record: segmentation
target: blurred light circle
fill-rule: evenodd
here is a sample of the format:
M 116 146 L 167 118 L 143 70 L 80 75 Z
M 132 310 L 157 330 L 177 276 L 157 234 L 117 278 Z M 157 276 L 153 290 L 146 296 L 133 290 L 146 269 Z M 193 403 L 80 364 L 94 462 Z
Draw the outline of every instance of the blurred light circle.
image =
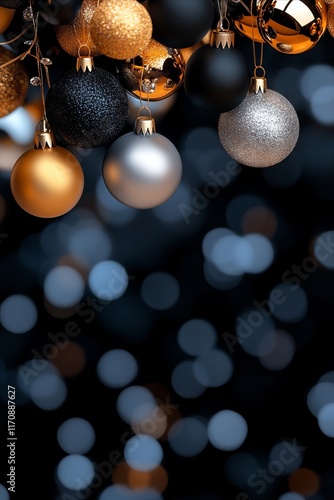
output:
M 300 287 L 292 289 L 288 284 L 278 284 L 271 292 L 269 296 L 269 306 L 272 313 L 276 318 L 283 322 L 290 323 L 294 323 L 299 321 L 304 318 L 307 313 L 308 303 L 306 294 L 302 288 Z
M 101 381 L 107 386 L 113 388 L 118 388 L 123 387 L 131 383 L 138 373 L 138 364 L 134 356 L 125 350 L 121 349 L 115 349 L 105 353 L 99 360 L 97 366 L 97 374 Z
M 334 403 L 334 383 L 328 382 L 320 382 L 313 387 L 308 393 L 307 398 L 307 405 L 312 414 L 317 417 L 324 406 Z
M 152 470 L 148 471 L 139 471 L 129 467 L 127 463 L 123 461 L 122 474 L 124 469 L 124 475 L 126 475 L 126 483 L 137 493 L 143 494 L 143 488 L 145 493 L 150 493 L 146 490 L 152 491 L 161 492 L 165 491 L 168 485 L 169 478 L 166 470 L 163 466 L 159 465 Z M 122 478 L 118 481 L 116 479 L 116 475 L 114 472 L 112 479 L 115 485 L 118 482 L 122 482 Z
M 85 288 L 85 283 L 80 273 L 72 267 L 66 266 L 56 266 L 46 275 L 44 282 L 44 292 L 47 299 L 50 303 L 56 306 L 65 308 L 74 306 L 82 299 Z
M 168 273 L 164 272 L 157 272 L 151 274 L 144 279 L 141 289 L 141 295 L 144 302 L 153 309 L 160 310 L 165 310 L 174 306 L 178 300 L 180 295 L 180 287 L 176 279 Z
M 137 434 L 143 434 L 151 436 L 156 439 L 159 439 L 165 432 L 167 428 L 168 422 L 168 417 L 163 408 L 158 406 L 152 407 L 152 403 L 147 403 L 139 407 L 139 412 L 135 411 L 133 416 L 132 423 L 132 430 Z M 144 418 L 142 418 L 141 414 L 145 414 Z M 136 416 L 140 412 L 141 415 Z
M 311 98 L 311 111 L 314 118 L 320 123 L 324 125 L 334 125 L 334 113 L 333 109 L 334 103 L 334 84 L 331 86 L 323 86 L 317 89 L 314 93 Z
M 334 371 L 330 371 L 321 376 L 318 382 L 320 383 L 322 382 L 326 382 L 333 383 L 334 385 Z
M 107 487 L 101 494 L 98 498 L 98 500 L 134 500 L 134 496 L 132 490 L 126 486 L 122 485 L 114 485 Z
M 31 115 L 24 107 L 20 106 L 13 111 L 9 114 L 1 118 L 0 119 L 0 129 L 5 131 L 11 138 L 16 144 L 27 146 L 33 141 L 36 123 L 35 122 Z
M 258 208 L 267 208 L 267 204 L 263 199 L 258 196 L 246 194 L 247 195 L 238 195 L 232 198 L 228 204 L 226 210 L 226 220 L 228 225 L 231 230 L 239 234 L 242 232 L 242 222 L 244 217 L 247 212 L 255 207 Z
M 193 356 L 197 356 L 210 351 L 217 343 L 217 331 L 212 325 L 212 324 L 205 320 L 195 318 L 184 323 L 178 332 L 177 340 L 179 345 L 184 352 Z
M 165 223 L 170 223 L 185 222 L 182 210 L 179 208 L 185 205 L 188 207 L 191 206 L 192 196 L 190 189 L 187 185 L 181 183 L 175 192 L 167 201 L 160 205 L 152 209 L 155 216 L 161 221 Z
M 168 434 L 168 442 L 174 452 L 183 457 L 192 457 L 202 453 L 208 442 L 208 437 L 206 425 L 200 420 L 194 417 L 187 417 L 177 421 L 171 428 Z
M 86 265 L 90 267 L 100 261 L 108 259 L 110 256 L 112 248 L 112 244 L 108 233 L 97 225 L 95 226 L 81 227 L 71 233 L 70 237 L 67 243 L 68 250 L 74 257 L 78 259 Z
M 137 210 L 129 207 L 120 202 L 112 196 L 106 186 L 102 176 L 101 176 L 98 181 L 96 185 L 96 195 L 98 203 L 98 209 L 104 219 L 108 222 L 114 225 L 121 225 L 126 224 L 134 219 L 137 213 Z
M 216 448 L 221 450 L 230 451 L 234 450 L 240 447 L 246 439 L 248 431 L 248 426 L 246 420 L 237 412 L 230 410 L 222 410 L 211 417 L 208 426 L 208 434 L 211 444 Z
M 211 262 L 205 259 L 203 271 L 206 281 L 214 288 L 220 290 L 229 290 L 234 288 L 239 285 L 243 278 L 243 275 L 239 275 L 233 276 L 226 274 L 217 269 L 217 267 Z
M 202 251 L 205 258 L 210 262 L 212 262 L 212 253 L 215 243 L 219 241 L 222 238 L 227 235 L 233 235 L 234 233 L 230 229 L 221 227 L 219 227 L 209 231 L 205 236 L 202 243 Z
M 116 404 L 117 410 L 121 418 L 126 422 L 130 424 L 134 422 L 137 423 L 145 418 L 150 418 L 154 409 L 156 408 L 155 400 L 151 392 L 143 386 L 130 386 L 122 391 L 118 396 Z
M 67 395 L 67 389 L 63 380 L 58 376 L 54 374 L 42 374 L 33 380 L 30 387 L 30 396 L 35 405 L 44 410 L 54 410 L 60 407 L 65 402 Z
M 218 349 L 212 349 L 211 351 L 201 354 L 194 362 L 193 368 L 196 379 L 202 384 L 207 387 L 218 387 L 227 383 L 230 379 L 233 373 L 233 363 L 231 358 L 225 351 Z
M 325 64 L 318 64 L 310 66 L 304 71 L 300 81 L 300 85 L 301 91 L 304 97 L 310 102 L 313 96 L 317 90 L 324 86 L 334 86 L 334 70 L 332 66 Z
M 270 240 L 266 237 L 260 234 L 249 234 L 244 236 L 244 240 L 251 246 L 252 256 L 251 260 L 244 269 L 244 271 L 249 273 L 256 274 L 260 273 L 266 270 L 270 266 L 273 261 L 274 255 L 274 251 Z
M 296 444 L 292 441 L 285 440 L 274 445 L 270 451 L 269 456 L 269 465 L 270 463 L 274 466 L 275 463 L 279 462 L 280 466 L 279 465 L 280 475 L 288 475 L 300 467 L 303 461 L 304 454 Z
M 321 408 L 318 414 L 318 424 L 322 432 L 328 437 L 334 438 L 334 403 L 331 403 L 326 405 Z
M 2 484 L 0 484 L 0 500 L 10 500 L 10 497 L 8 491 L 4 485 Z
M 314 254 L 316 258 L 321 265 L 328 269 L 333 270 L 334 268 L 334 253 L 331 247 L 331 242 L 334 241 L 334 231 L 327 231 L 317 236 L 317 237 L 314 243 Z
M 270 349 L 268 353 L 263 355 L 259 356 L 260 363 L 266 368 L 273 370 L 280 370 L 286 368 L 291 362 L 295 353 L 296 347 L 294 339 L 290 333 L 282 330 L 277 330 L 272 343 L 272 339 L 270 339 Z M 266 342 L 267 338 L 265 337 L 260 345 L 260 353 L 261 351 L 261 346 L 263 350 L 263 344 Z
M 268 305 L 253 302 L 256 307 L 246 310 L 239 315 L 236 320 L 236 333 L 241 347 L 244 351 L 253 356 L 256 356 L 268 354 L 273 348 L 275 344 L 275 326 L 274 321 L 270 318 L 271 312 L 268 312 Z
M 7 297 L 2 303 L 0 307 L 0 321 L 4 328 L 6 328 L 9 332 L 17 334 L 25 333 L 33 328 L 36 324 L 38 315 L 37 313 L 37 309 L 33 301 L 27 296 L 18 294 Z
M 96 297 L 102 300 L 109 301 L 115 300 L 121 297 L 126 291 L 128 284 L 128 275 L 124 267 L 116 261 L 108 260 L 97 263 L 92 269 L 89 275 L 88 282 L 90 288 Z
M 76 342 L 69 341 L 67 345 L 63 345 L 62 348 L 57 351 L 55 346 L 54 349 L 57 354 L 56 357 L 52 359 L 52 363 L 56 368 L 60 375 L 66 378 L 70 378 L 74 377 L 78 375 L 84 370 L 86 363 L 86 355 L 85 351 L 81 345 Z
M 45 359 L 36 357 L 24 363 L 18 367 L 17 374 L 17 383 L 22 392 L 29 396 L 32 384 L 37 378 L 42 377 L 46 375 L 53 375 L 59 378 L 59 374 L 53 363 L 52 363 Z
M 201 395 L 207 388 L 200 382 L 196 379 L 194 372 L 194 362 L 190 360 L 186 360 L 178 364 L 174 369 L 171 376 L 171 380 L 173 388 L 177 394 L 184 398 L 189 398 L 187 399 L 195 398 Z
M 157 467 L 161 462 L 163 458 L 163 449 L 156 439 L 147 435 L 135 435 L 126 442 L 124 449 L 124 457 L 129 466 L 140 471 L 150 471 Z
M 248 234 L 260 234 L 269 238 L 273 237 L 277 230 L 277 219 L 276 215 L 274 211 L 265 206 L 255 206 L 248 209 L 244 214 L 241 219 L 241 229 L 243 233 Z
M 88 487 L 94 477 L 95 473 L 93 464 L 87 457 L 77 454 L 72 454 L 63 458 L 59 463 L 57 469 L 57 476 L 62 485 L 71 490 L 82 490 Z
M 70 418 L 61 424 L 57 432 L 57 439 L 60 446 L 67 454 L 85 454 L 92 448 L 95 442 L 95 431 L 91 424 L 86 420 L 82 418 Z
M 212 261 L 221 272 L 234 276 L 243 274 L 245 269 L 248 269 L 252 262 L 252 249 L 249 243 L 242 237 L 235 234 L 228 234 L 219 239 L 213 246 L 211 257 Z
M 305 500 L 305 497 L 297 493 L 287 493 L 282 495 L 277 499 L 280 500 Z
M 249 477 L 260 467 L 256 459 L 251 455 L 247 453 L 238 452 L 228 457 L 226 461 L 225 460 L 224 471 L 225 475 L 229 482 L 238 487 L 241 488 L 249 486 L 248 481 Z
M 319 478 L 317 474 L 313 470 L 306 468 L 299 468 L 291 473 L 288 481 L 290 490 L 294 492 L 299 493 L 307 497 L 314 495 L 318 491 L 319 485 Z

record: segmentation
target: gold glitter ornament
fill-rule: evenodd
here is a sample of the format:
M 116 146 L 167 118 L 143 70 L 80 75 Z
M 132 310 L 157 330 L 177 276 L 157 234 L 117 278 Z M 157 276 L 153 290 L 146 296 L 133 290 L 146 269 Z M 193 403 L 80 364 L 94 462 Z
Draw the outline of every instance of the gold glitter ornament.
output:
M 103 54 L 114 59 L 131 59 L 142 53 L 147 48 L 152 36 L 152 23 L 150 15 L 143 5 L 136 0 L 104 0 L 97 8 L 92 18 L 90 31 L 91 37 L 97 48 Z
M 1 46 L 0 47 L 0 118 L 9 114 L 24 103 L 28 91 L 29 83 L 29 77 L 24 65 L 21 61 L 16 61 L 7 65 L 7 66 L 1 68 L 2 65 L 7 63 L 16 57 L 8 50 Z
M 128 92 L 136 98 L 147 98 L 148 95 L 150 101 L 158 101 L 166 98 L 173 94 L 180 86 L 184 80 L 185 66 L 185 61 L 181 52 L 177 49 L 169 48 L 152 39 L 147 47 L 140 56 L 124 62 L 119 68 L 119 79 Z
M 98 50 L 91 38 L 90 33 L 90 28 L 91 20 L 98 4 L 98 0 L 84 0 L 80 9 L 73 22 L 65 25 L 56 26 L 55 31 L 58 42 L 65 52 L 74 57 L 80 56 L 85 57 L 89 56 L 94 57 L 101 54 Z
M 334 37 L 334 4 L 333 4 L 329 6 L 328 9 L 327 13 L 328 19 L 327 29 L 331 36 Z
M 258 26 L 259 31 L 265 42 L 278 51 L 287 54 L 298 54 L 303 53 L 313 48 L 318 42 L 326 30 L 327 24 L 327 8 L 323 0 L 296 0 L 292 1 L 284 0 L 261 0 L 259 5 Z
M 13 19 L 13 18 L 15 14 L 15 9 L 10 9 L 2 7 L 0 7 L 0 34 L 4 33 L 4 32 L 8 27 Z

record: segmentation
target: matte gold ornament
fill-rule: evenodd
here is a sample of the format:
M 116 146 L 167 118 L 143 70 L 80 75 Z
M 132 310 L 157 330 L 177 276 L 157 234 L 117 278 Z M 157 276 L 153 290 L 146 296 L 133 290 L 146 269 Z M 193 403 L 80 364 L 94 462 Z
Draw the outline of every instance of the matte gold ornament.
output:
M 65 149 L 54 145 L 53 136 L 46 122 L 42 121 L 39 129 L 35 135 L 35 148 L 27 151 L 17 160 L 11 173 L 10 184 L 12 193 L 16 201 L 21 208 L 33 216 L 44 218 L 58 217 L 70 211 L 80 200 L 84 186 L 84 176 L 80 164 L 74 155 Z
M 114 59 L 131 59 L 142 53 L 147 48 L 152 36 L 152 23 L 150 15 L 143 5 L 136 0 L 104 0 L 97 8 L 92 18 L 90 31 L 91 37 L 97 48 L 103 54 Z
M 73 22 L 69 24 L 57 26 L 55 29 L 57 39 L 61 47 L 70 55 L 74 57 L 83 56 L 90 56 L 92 57 L 100 55 L 100 53 L 91 38 L 90 31 L 91 20 L 98 4 L 98 0 L 84 0 L 81 7 Z
M 180 86 L 183 82 L 185 69 L 185 62 L 181 51 L 171 48 L 165 46 L 152 39 L 147 48 L 143 51 L 141 55 L 129 61 L 125 61 L 119 68 L 119 77 L 121 82 L 129 93 L 138 98 L 142 98 L 149 97 L 149 101 L 158 101 L 168 97 L 174 93 Z
M 260 0 L 243 0 L 243 2 L 239 1 L 230 13 L 234 26 L 239 33 L 254 41 L 263 43 L 263 39 L 259 31 L 258 26 L 257 19 L 258 11 Z
M 286 54 L 298 54 L 303 53 L 313 48 L 318 42 L 326 30 L 327 24 L 327 9 L 323 0 L 261 0 L 259 6 L 258 25 L 259 31 L 264 40 L 276 50 Z
M 1 46 L 0 47 L 0 118 L 9 114 L 24 103 L 28 91 L 29 83 L 29 77 L 24 65 L 21 61 L 15 61 L 2 68 L 1 67 L 2 65 L 7 63 L 16 57 L 10 51 Z
M 15 9 L 11 9 L 2 7 L 0 7 L 0 34 L 4 33 L 4 32 L 8 27 L 13 19 L 13 18 L 15 14 Z

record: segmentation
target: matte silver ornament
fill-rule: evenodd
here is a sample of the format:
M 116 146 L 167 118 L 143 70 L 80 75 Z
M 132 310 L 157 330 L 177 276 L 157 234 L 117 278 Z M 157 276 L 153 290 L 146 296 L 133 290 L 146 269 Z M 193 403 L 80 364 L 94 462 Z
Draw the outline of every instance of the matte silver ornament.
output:
M 176 190 L 180 182 L 182 174 L 182 162 L 176 147 L 164 136 L 155 132 L 154 120 L 146 115 L 137 118 L 134 132 L 127 133 L 116 140 L 109 149 L 106 155 L 103 166 L 103 178 L 108 189 L 114 197 L 127 206 L 140 209 L 149 209 L 164 203 Z
M 277 164 L 286 158 L 293 151 L 299 136 L 299 122 L 297 114 L 291 103 L 282 95 L 272 90 L 260 91 L 256 92 L 251 89 L 243 102 L 236 108 L 220 115 L 218 128 L 220 140 L 225 150 L 230 156 L 241 164 L 253 167 L 267 167 Z

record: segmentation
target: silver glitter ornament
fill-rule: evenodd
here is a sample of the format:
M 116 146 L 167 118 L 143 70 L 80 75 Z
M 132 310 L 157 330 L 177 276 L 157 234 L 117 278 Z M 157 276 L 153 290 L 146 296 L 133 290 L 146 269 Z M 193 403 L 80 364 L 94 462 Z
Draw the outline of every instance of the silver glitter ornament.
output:
M 161 204 L 171 197 L 176 190 L 180 182 L 182 174 L 182 162 L 179 154 L 172 142 L 162 135 L 155 132 L 155 122 L 150 116 L 139 116 L 136 121 L 135 130 L 120 137 L 110 147 L 106 155 L 103 166 L 103 177 L 106 185 L 111 194 L 121 202 L 130 207 L 141 209 L 152 208 Z
M 236 108 L 220 115 L 218 128 L 221 144 L 229 155 L 241 164 L 253 167 L 269 167 L 282 161 L 293 151 L 299 136 L 299 122 L 297 114 L 291 103 L 283 96 L 275 91 L 266 89 L 266 79 L 254 77 L 251 80 L 251 87 L 244 101 Z

